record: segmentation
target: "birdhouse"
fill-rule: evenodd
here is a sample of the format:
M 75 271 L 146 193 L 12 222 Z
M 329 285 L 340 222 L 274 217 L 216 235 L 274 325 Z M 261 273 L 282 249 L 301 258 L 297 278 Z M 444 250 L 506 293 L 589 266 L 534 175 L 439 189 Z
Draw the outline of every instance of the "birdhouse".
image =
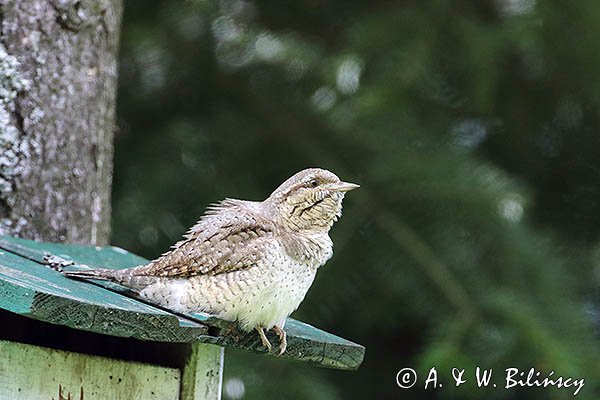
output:
M 224 348 L 235 347 L 258 353 L 267 353 L 255 332 L 243 333 L 232 323 L 204 314 L 178 314 L 144 302 L 126 289 L 112 283 L 95 281 L 85 282 L 67 278 L 49 266 L 47 262 L 89 266 L 93 268 L 127 268 L 148 263 L 146 259 L 116 247 L 99 247 L 37 242 L 0 235 L 0 399 L 86 400 L 91 399 L 220 399 Z M 293 319 L 288 319 L 285 326 L 289 345 L 280 360 L 293 359 L 324 367 L 346 370 L 358 369 L 364 357 L 364 347 Z

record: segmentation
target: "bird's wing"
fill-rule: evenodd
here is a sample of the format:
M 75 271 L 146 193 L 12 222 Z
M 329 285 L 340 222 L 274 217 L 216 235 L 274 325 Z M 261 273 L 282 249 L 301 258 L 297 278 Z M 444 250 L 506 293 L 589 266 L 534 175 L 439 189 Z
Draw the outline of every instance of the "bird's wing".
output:
M 274 226 L 268 220 L 248 208 L 252 203 L 228 199 L 210 208 L 206 215 L 202 217 L 198 223 L 191 228 L 181 241 L 176 244 L 173 249 L 145 266 L 136 268 L 134 275 L 173 277 L 188 277 L 198 275 L 215 275 L 245 269 L 257 264 L 277 243 L 274 234 Z

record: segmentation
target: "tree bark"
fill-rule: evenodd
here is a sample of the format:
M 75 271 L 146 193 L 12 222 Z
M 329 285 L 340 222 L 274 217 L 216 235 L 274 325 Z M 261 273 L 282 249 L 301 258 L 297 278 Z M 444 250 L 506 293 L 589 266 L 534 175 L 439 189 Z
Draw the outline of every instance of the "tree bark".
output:
M 122 0 L 0 0 L 0 233 L 42 240 L 78 243 L 107 244 L 110 230 L 110 190 L 112 178 L 112 143 L 115 119 L 118 39 L 122 7 Z

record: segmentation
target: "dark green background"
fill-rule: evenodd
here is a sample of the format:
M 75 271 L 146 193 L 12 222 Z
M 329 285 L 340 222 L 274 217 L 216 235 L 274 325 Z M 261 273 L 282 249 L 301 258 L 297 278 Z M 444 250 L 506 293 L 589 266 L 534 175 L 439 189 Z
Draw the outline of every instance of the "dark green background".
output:
M 356 1 L 312 0 L 250 2 L 226 1 L 126 1 L 122 38 L 114 185 L 113 242 L 152 259 L 164 251 L 202 214 L 208 204 L 226 197 L 261 200 L 296 170 L 316 166 L 330 169 L 344 179 L 363 185 L 346 197 L 343 219 L 331 230 L 336 256 L 323 268 L 295 317 L 367 346 L 366 360 L 358 372 L 331 371 L 236 351 L 227 351 L 224 398 L 236 398 L 243 383 L 245 398 L 333 399 L 396 398 L 551 399 L 572 398 L 573 389 L 485 390 L 466 384 L 454 390 L 450 374 L 451 367 L 466 368 L 470 378 L 475 366 L 494 369 L 501 387 L 504 368 L 515 367 L 587 379 L 578 399 L 600 398 L 600 358 L 596 328 L 600 247 L 600 115 L 600 3 L 596 0 L 558 2 L 527 0 L 467 1 Z M 401 390 L 395 383 L 396 372 L 410 366 L 420 373 L 419 389 Z M 443 389 L 423 391 L 424 374 L 432 365 L 438 368 Z

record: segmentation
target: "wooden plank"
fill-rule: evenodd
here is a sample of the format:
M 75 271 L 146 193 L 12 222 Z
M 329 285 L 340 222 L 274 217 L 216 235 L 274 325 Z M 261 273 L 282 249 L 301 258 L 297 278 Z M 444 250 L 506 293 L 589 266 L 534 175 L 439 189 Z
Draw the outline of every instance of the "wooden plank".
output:
M 223 368 L 224 348 L 208 344 L 196 343 L 192 345 L 192 351 L 190 357 L 185 366 L 183 371 L 182 388 L 182 400 L 221 400 Z
M 104 247 L 45 242 L 39 242 L 8 236 L 0 236 L 0 248 L 20 255 L 33 261 L 42 262 L 45 254 L 49 253 L 67 260 L 72 260 L 78 264 L 84 264 L 96 268 L 109 268 L 122 269 L 144 264 L 148 262 L 148 260 L 118 247 L 112 246 Z
M 207 332 L 207 327 L 194 321 L 188 320 L 132 299 L 93 285 L 85 285 L 62 276 L 48 267 L 2 250 L 0 257 L 0 307 L 12 312 L 59 325 L 115 336 L 130 337 L 147 340 L 170 342 L 194 342 L 200 336 Z
M 364 357 L 364 347 L 288 317 L 285 328 L 288 336 L 288 347 L 282 358 L 286 358 L 304 361 L 320 366 L 339 369 L 355 369 L 359 367 Z M 121 269 L 143 264 L 149 261 L 117 247 L 98 247 L 34 242 L 27 240 L 4 236 L 0 236 L 0 248 L 27 258 L 33 263 L 43 263 L 44 254 L 48 253 L 72 261 L 77 265 L 84 265 L 94 268 L 98 267 Z M 179 327 L 197 328 L 193 323 L 206 329 L 193 331 L 198 336 L 185 338 L 179 335 L 173 335 L 180 340 L 192 342 L 196 341 L 224 346 L 232 346 L 259 353 L 267 353 L 255 332 L 245 333 L 236 328 L 236 324 L 205 314 L 188 314 L 179 316 Z M 110 295 L 125 298 L 105 289 L 132 297 L 134 294 L 117 285 L 102 281 L 96 281 L 92 284 L 68 279 L 47 267 L 39 264 L 35 267 L 34 277 L 46 277 L 46 282 L 36 289 L 41 290 L 47 285 L 53 285 L 59 288 L 65 288 L 82 295 L 77 299 L 84 305 L 96 300 L 112 309 L 113 303 L 105 303 L 105 296 L 116 302 Z M 145 335 L 163 339 L 145 339 L 154 340 L 169 341 L 169 334 L 163 335 L 149 332 Z M 55 322 L 80 329 L 85 323 L 74 326 L 67 321 L 53 316 Z M 62 300 L 54 298 L 44 304 L 44 309 L 51 309 L 54 302 L 60 303 Z M 121 306 L 136 313 L 140 311 L 129 303 Z M 137 317 L 130 316 L 121 321 L 127 326 Z M 271 343 L 279 343 L 275 334 L 268 333 Z M 118 318 L 112 321 L 114 331 L 118 332 Z M 129 298 L 127 299 L 141 307 L 143 303 Z M 145 329 L 160 329 L 160 324 L 151 328 L 146 325 Z M 154 311 L 161 307 L 145 305 Z M 162 309 L 164 313 L 174 316 L 173 312 Z M 29 263 L 25 269 L 30 271 L 34 267 Z M 0 274 L 0 289 L 4 279 Z M 0 257 L 0 266 L 4 261 L 4 257 Z M 109 330 L 100 333 L 114 334 Z M 46 272 L 39 272 L 40 267 Z M 119 318 L 127 317 L 120 314 Z M 0 308 L 5 306 L 0 302 Z M 34 315 L 29 316 L 42 319 Z
M 286 352 L 277 358 L 298 360 L 322 367 L 345 370 L 355 370 L 361 365 L 364 358 L 365 348 L 362 346 L 302 322 L 288 318 L 285 327 L 288 343 Z M 220 328 L 220 335 L 204 337 L 204 342 L 216 344 L 226 347 L 235 347 L 258 353 L 268 353 L 255 332 L 243 332 L 237 329 L 236 325 L 229 322 L 220 320 L 212 316 L 203 321 L 212 326 Z M 276 346 L 279 342 L 278 337 L 272 332 L 266 332 L 270 342 Z M 204 316 L 199 317 L 195 314 L 189 316 L 200 321 Z
M 19 343 L 0 341 L 0 399 L 36 400 L 63 399 L 69 398 L 75 400 L 91 399 L 174 400 L 179 399 L 180 370 L 174 369 L 56 350 Z

